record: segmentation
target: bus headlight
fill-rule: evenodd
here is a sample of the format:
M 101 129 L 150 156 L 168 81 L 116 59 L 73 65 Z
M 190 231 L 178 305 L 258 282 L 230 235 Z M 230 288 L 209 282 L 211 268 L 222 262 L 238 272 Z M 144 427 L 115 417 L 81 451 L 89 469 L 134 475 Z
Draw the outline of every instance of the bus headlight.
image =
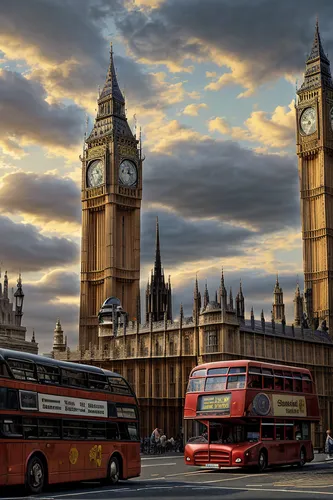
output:
M 186 461 L 191 461 L 190 457 L 186 457 Z
M 235 461 L 237 463 L 241 463 L 242 461 L 242 459 L 240 458 L 236 458 Z

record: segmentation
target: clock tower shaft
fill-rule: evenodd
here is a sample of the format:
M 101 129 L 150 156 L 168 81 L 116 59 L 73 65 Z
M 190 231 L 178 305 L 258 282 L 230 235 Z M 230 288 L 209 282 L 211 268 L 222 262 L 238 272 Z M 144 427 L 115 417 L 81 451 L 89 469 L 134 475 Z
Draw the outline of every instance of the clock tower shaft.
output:
M 110 56 L 110 63 L 104 87 L 98 98 L 98 110 L 93 129 L 87 139 L 82 158 L 82 228 L 80 313 L 79 340 L 80 348 L 84 350 L 98 345 L 98 313 L 104 301 L 111 296 L 119 298 L 130 320 L 139 319 L 140 290 L 139 286 L 140 276 L 140 217 L 142 193 L 142 169 L 141 146 L 129 127 L 125 112 L 125 101 L 117 81 L 111 47 Z
M 328 327 L 333 328 L 333 177 L 333 132 L 332 125 L 333 87 L 329 61 L 323 50 L 317 21 L 313 46 L 306 63 L 306 69 L 303 84 L 297 92 L 296 112 L 297 122 L 297 149 L 301 199 L 302 236 L 303 240 L 303 256 L 305 279 L 305 295 L 310 298 L 307 303 L 306 311 L 312 320 L 321 324 L 325 320 Z

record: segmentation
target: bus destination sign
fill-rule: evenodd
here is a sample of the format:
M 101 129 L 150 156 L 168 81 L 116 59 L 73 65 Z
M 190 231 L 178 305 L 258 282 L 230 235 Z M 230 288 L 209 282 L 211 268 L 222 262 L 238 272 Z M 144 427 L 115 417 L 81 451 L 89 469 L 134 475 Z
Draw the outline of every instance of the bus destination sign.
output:
M 83 399 L 44 394 L 38 393 L 39 411 L 44 412 L 57 413 L 61 414 L 76 415 L 90 416 L 107 418 L 108 416 L 107 402 L 103 401 Z
M 201 415 L 206 414 L 213 412 L 220 415 L 226 415 L 230 414 L 230 410 L 231 394 L 224 394 L 222 395 L 205 395 L 199 396 L 197 413 L 200 413 Z

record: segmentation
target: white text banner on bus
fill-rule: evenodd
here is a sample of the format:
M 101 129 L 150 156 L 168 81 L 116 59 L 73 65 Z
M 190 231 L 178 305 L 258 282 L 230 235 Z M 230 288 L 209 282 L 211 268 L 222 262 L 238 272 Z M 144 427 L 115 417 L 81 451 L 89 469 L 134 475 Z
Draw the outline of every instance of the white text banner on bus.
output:
M 82 415 L 108 418 L 107 402 L 101 401 L 83 399 L 51 395 L 42 394 L 38 393 L 39 407 L 39 411 L 45 412 L 74 415 Z

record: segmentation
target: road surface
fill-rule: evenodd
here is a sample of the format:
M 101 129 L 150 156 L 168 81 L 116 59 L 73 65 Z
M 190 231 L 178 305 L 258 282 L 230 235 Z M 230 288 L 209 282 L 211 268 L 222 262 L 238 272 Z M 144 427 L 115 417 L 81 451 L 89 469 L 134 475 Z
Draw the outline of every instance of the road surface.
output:
M 42 495 L 27 498 L 55 500 L 101 500 L 118 499 L 122 500 L 156 498 L 160 500 L 196 500 L 209 498 L 211 500 L 258 500 L 275 499 L 296 500 L 333 499 L 333 462 L 315 462 L 308 464 L 302 469 L 295 467 L 287 467 L 271 469 L 261 475 L 237 469 L 226 469 L 217 471 L 196 467 L 189 467 L 184 464 L 183 456 L 166 455 L 155 457 L 142 457 L 142 474 L 140 478 L 124 481 L 113 487 L 109 486 L 104 487 L 97 482 L 52 486 Z M 24 498 L 18 489 L 1 489 L 0 498 L 8 500 L 16 500 Z

